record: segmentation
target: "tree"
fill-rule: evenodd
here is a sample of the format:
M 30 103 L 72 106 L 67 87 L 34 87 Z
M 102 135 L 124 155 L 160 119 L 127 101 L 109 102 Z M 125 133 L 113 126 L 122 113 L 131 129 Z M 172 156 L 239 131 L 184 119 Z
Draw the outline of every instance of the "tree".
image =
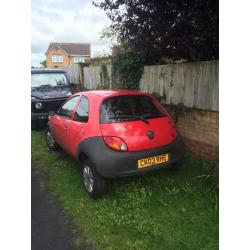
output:
M 46 60 L 42 60 L 44 61 L 40 62 L 40 63 L 45 69 L 47 66 Z
M 148 62 L 155 63 L 159 62 L 162 57 L 174 59 L 203 60 L 218 59 L 219 55 L 218 47 L 219 45 L 219 11 L 218 0 L 194 0 L 190 1 L 186 0 L 118 0 L 103 0 L 99 3 L 94 3 L 94 5 L 104 10 L 112 22 L 111 28 L 117 33 L 118 39 L 125 47 L 134 51 L 144 51 Z

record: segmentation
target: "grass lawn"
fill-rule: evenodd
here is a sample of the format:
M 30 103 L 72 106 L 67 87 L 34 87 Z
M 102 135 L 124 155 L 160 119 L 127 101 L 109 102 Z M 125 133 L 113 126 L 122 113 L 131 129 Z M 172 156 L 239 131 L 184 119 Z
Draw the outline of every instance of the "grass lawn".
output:
M 43 132 L 32 132 L 32 161 L 35 167 L 34 171 L 37 175 L 47 177 L 41 178 L 41 185 L 46 185 L 50 192 L 54 194 L 63 206 L 65 215 L 72 219 L 74 238 L 76 249 L 81 249 L 82 242 L 87 238 L 98 249 L 116 249 L 122 250 L 145 249 L 156 250 L 218 249 L 218 167 L 188 154 L 185 158 L 183 167 L 176 172 L 171 172 L 167 170 L 162 170 L 142 176 L 137 176 L 111 180 L 108 185 L 105 197 L 96 201 L 89 198 L 85 192 L 81 179 L 79 164 L 70 157 L 62 152 L 52 152 L 46 147 L 43 137 Z

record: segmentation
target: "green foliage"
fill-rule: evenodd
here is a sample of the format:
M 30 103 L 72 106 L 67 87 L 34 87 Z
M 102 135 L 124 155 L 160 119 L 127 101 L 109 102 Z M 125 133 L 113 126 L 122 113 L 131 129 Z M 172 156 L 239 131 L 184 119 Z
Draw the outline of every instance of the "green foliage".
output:
M 82 70 L 84 67 L 88 67 L 89 65 L 89 63 L 87 62 L 79 62 L 77 63 L 81 66 Z
M 111 27 L 103 32 L 106 37 L 111 36 L 114 30 L 119 42 L 128 44 L 130 49 L 135 51 L 142 50 L 146 51 L 147 59 L 148 64 L 159 63 L 163 57 L 170 59 L 205 60 L 211 60 L 219 57 L 219 0 L 204 1 L 168 0 L 161 1 L 151 0 L 138 0 L 134 1 L 114 0 L 102 0 L 100 1 L 94 1 L 94 5 L 104 10 L 111 21 Z
M 47 63 L 46 60 L 43 60 L 43 61 L 39 63 L 45 68 L 47 67 Z
M 112 26 L 107 26 L 105 25 L 100 34 L 100 39 L 104 40 L 106 39 L 111 40 L 112 43 L 116 38 L 116 32 Z
M 100 85 L 97 86 L 97 89 L 110 89 L 110 78 L 108 73 L 107 66 L 106 64 L 101 64 L 100 71 Z
M 145 56 L 144 52 L 140 51 L 132 52 L 134 51 L 123 51 L 119 53 L 113 58 L 112 65 L 112 80 L 113 84 L 116 88 L 127 89 L 138 90 L 139 88 L 139 83 L 141 76 L 143 72 L 143 68 L 145 61 Z
M 193 111 L 195 109 L 186 106 L 182 103 L 177 103 L 179 104 L 167 104 L 166 107 L 169 112 L 173 115 L 175 123 L 179 122 L 178 121 L 178 118 L 183 115 L 187 114 Z
M 164 95 L 161 95 L 155 92 L 153 92 L 152 95 L 154 95 L 158 100 L 158 101 L 162 103 L 162 105 L 166 107 L 166 108 L 171 114 L 172 115 L 175 122 L 176 123 L 178 122 L 178 118 L 182 115 L 184 115 L 193 111 L 194 109 L 195 108 L 188 107 L 183 104 L 184 103 L 172 104 L 166 104 L 166 96 L 164 92 Z
M 218 176 L 216 171 L 217 167 L 192 155 L 186 155 L 183 167 L 176 172 L 172 173 L 165 169 L 140 176 L 109 180 L 106 196 L 99 200 L 91 200 L 83 189 L 79 164 L 62 151 L 51 152 L 44 143 L 42 133 L 32 131 L 32 167 L 41 179 L 41 184 L 47 186 L 49 191 L 57 196 L 59 202 L 63 205 L 65 216 L 72 219 L 75 245 L 75 249 L 81 249 L 87 238 L 97 249 L 110 250 L 125 250 L 132 249 L 136 250 L 155 249 L 161 250 L 172 249 L 218 249 Z
M 80 73 L 81 74 L 80 78 L 83 79 L 84 77 L 84 67 L 88 67 L 89 65 L 89 63 L 83 62 L 78 62 L 78 66 L 79 65 L 81 70 Z M 79 85 L 80 91 L 86 91 L 87 90 L 82 84 L 81 82 Z M 83 80 L 82 81 L 83 83 Z

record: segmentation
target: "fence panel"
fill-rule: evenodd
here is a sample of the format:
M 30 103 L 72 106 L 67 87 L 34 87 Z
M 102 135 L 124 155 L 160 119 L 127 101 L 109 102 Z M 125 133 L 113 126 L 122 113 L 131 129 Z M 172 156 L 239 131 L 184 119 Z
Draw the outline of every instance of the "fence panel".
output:
M 165 102 L 168 104 L 174 104 L 183 103 L 185 106 L 208 110 L 217 111 L 219 110 L 219 80 L 218 76 L 219 66 L 218 61 L 201 61 L 203 62 L 181 63 L 176 63 L 164 65 L 149 66 L 145 66 L 143 74 L 140 83 L 140 90 L 151 93 L 155 93 L 166 96 Z
M 149 66 L 145 66 L 143 74 L 140 81 L 140 90 L 149 93 L 156 93 L 166 97 L 165 102 L 168 104 L 177 104 L 182 103 L 186 106 L 206 110 L 219 111 L 219 79 L 218 77 L 219 65 L 218 61 L 200 61 L 202 62 L 182 63 L 176 63 L 164 65 Z M 101 82 L 101 70 L 99 66 L 93 67 L 84 67 L 84 86 L 88 89 L 96 89 Z M 108 74 L 111 80 L 111 65 L 107 65 Z M 110 87 L 112 86 L 110 80 Z
M 93 67 L 85 67 L 84 70 L 84 87 L 88 89 L 96 89 L 98 85 L 102 84 L 101 83 L 101 67 L 99 66 L 95 66 Z M 111 80 L 112 69 L 111 65 L 107 65 L 107 71 L 110 81 L 110 89 L 112 85 Z
M 65 70 L 69 79 L 70 83 L 81 84 L 81 66 L 78 64 L 73 64 L 69 66 L 60 66 L 61 69 Z

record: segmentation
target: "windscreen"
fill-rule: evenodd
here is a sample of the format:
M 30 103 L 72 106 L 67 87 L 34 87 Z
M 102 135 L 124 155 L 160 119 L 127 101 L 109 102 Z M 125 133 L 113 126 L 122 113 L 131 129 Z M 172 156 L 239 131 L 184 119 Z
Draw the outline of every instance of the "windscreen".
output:
M 103 101 L 100 110 L 100 123 L 110 123 L 126 121 L 139 120 L 153 118 L 157 118 L 165 116 L 155 105 L 150 97 L 146 96 L 136 95 L 131 96 L 120 96 L 109 98 Z
M 58 86 L 68 86 L 68 84 L 64 73 L 34 73 L 32 74 L 31 75 L 31 81 L 32 87 L 36 87 L 49 86 L 55 87 Z

